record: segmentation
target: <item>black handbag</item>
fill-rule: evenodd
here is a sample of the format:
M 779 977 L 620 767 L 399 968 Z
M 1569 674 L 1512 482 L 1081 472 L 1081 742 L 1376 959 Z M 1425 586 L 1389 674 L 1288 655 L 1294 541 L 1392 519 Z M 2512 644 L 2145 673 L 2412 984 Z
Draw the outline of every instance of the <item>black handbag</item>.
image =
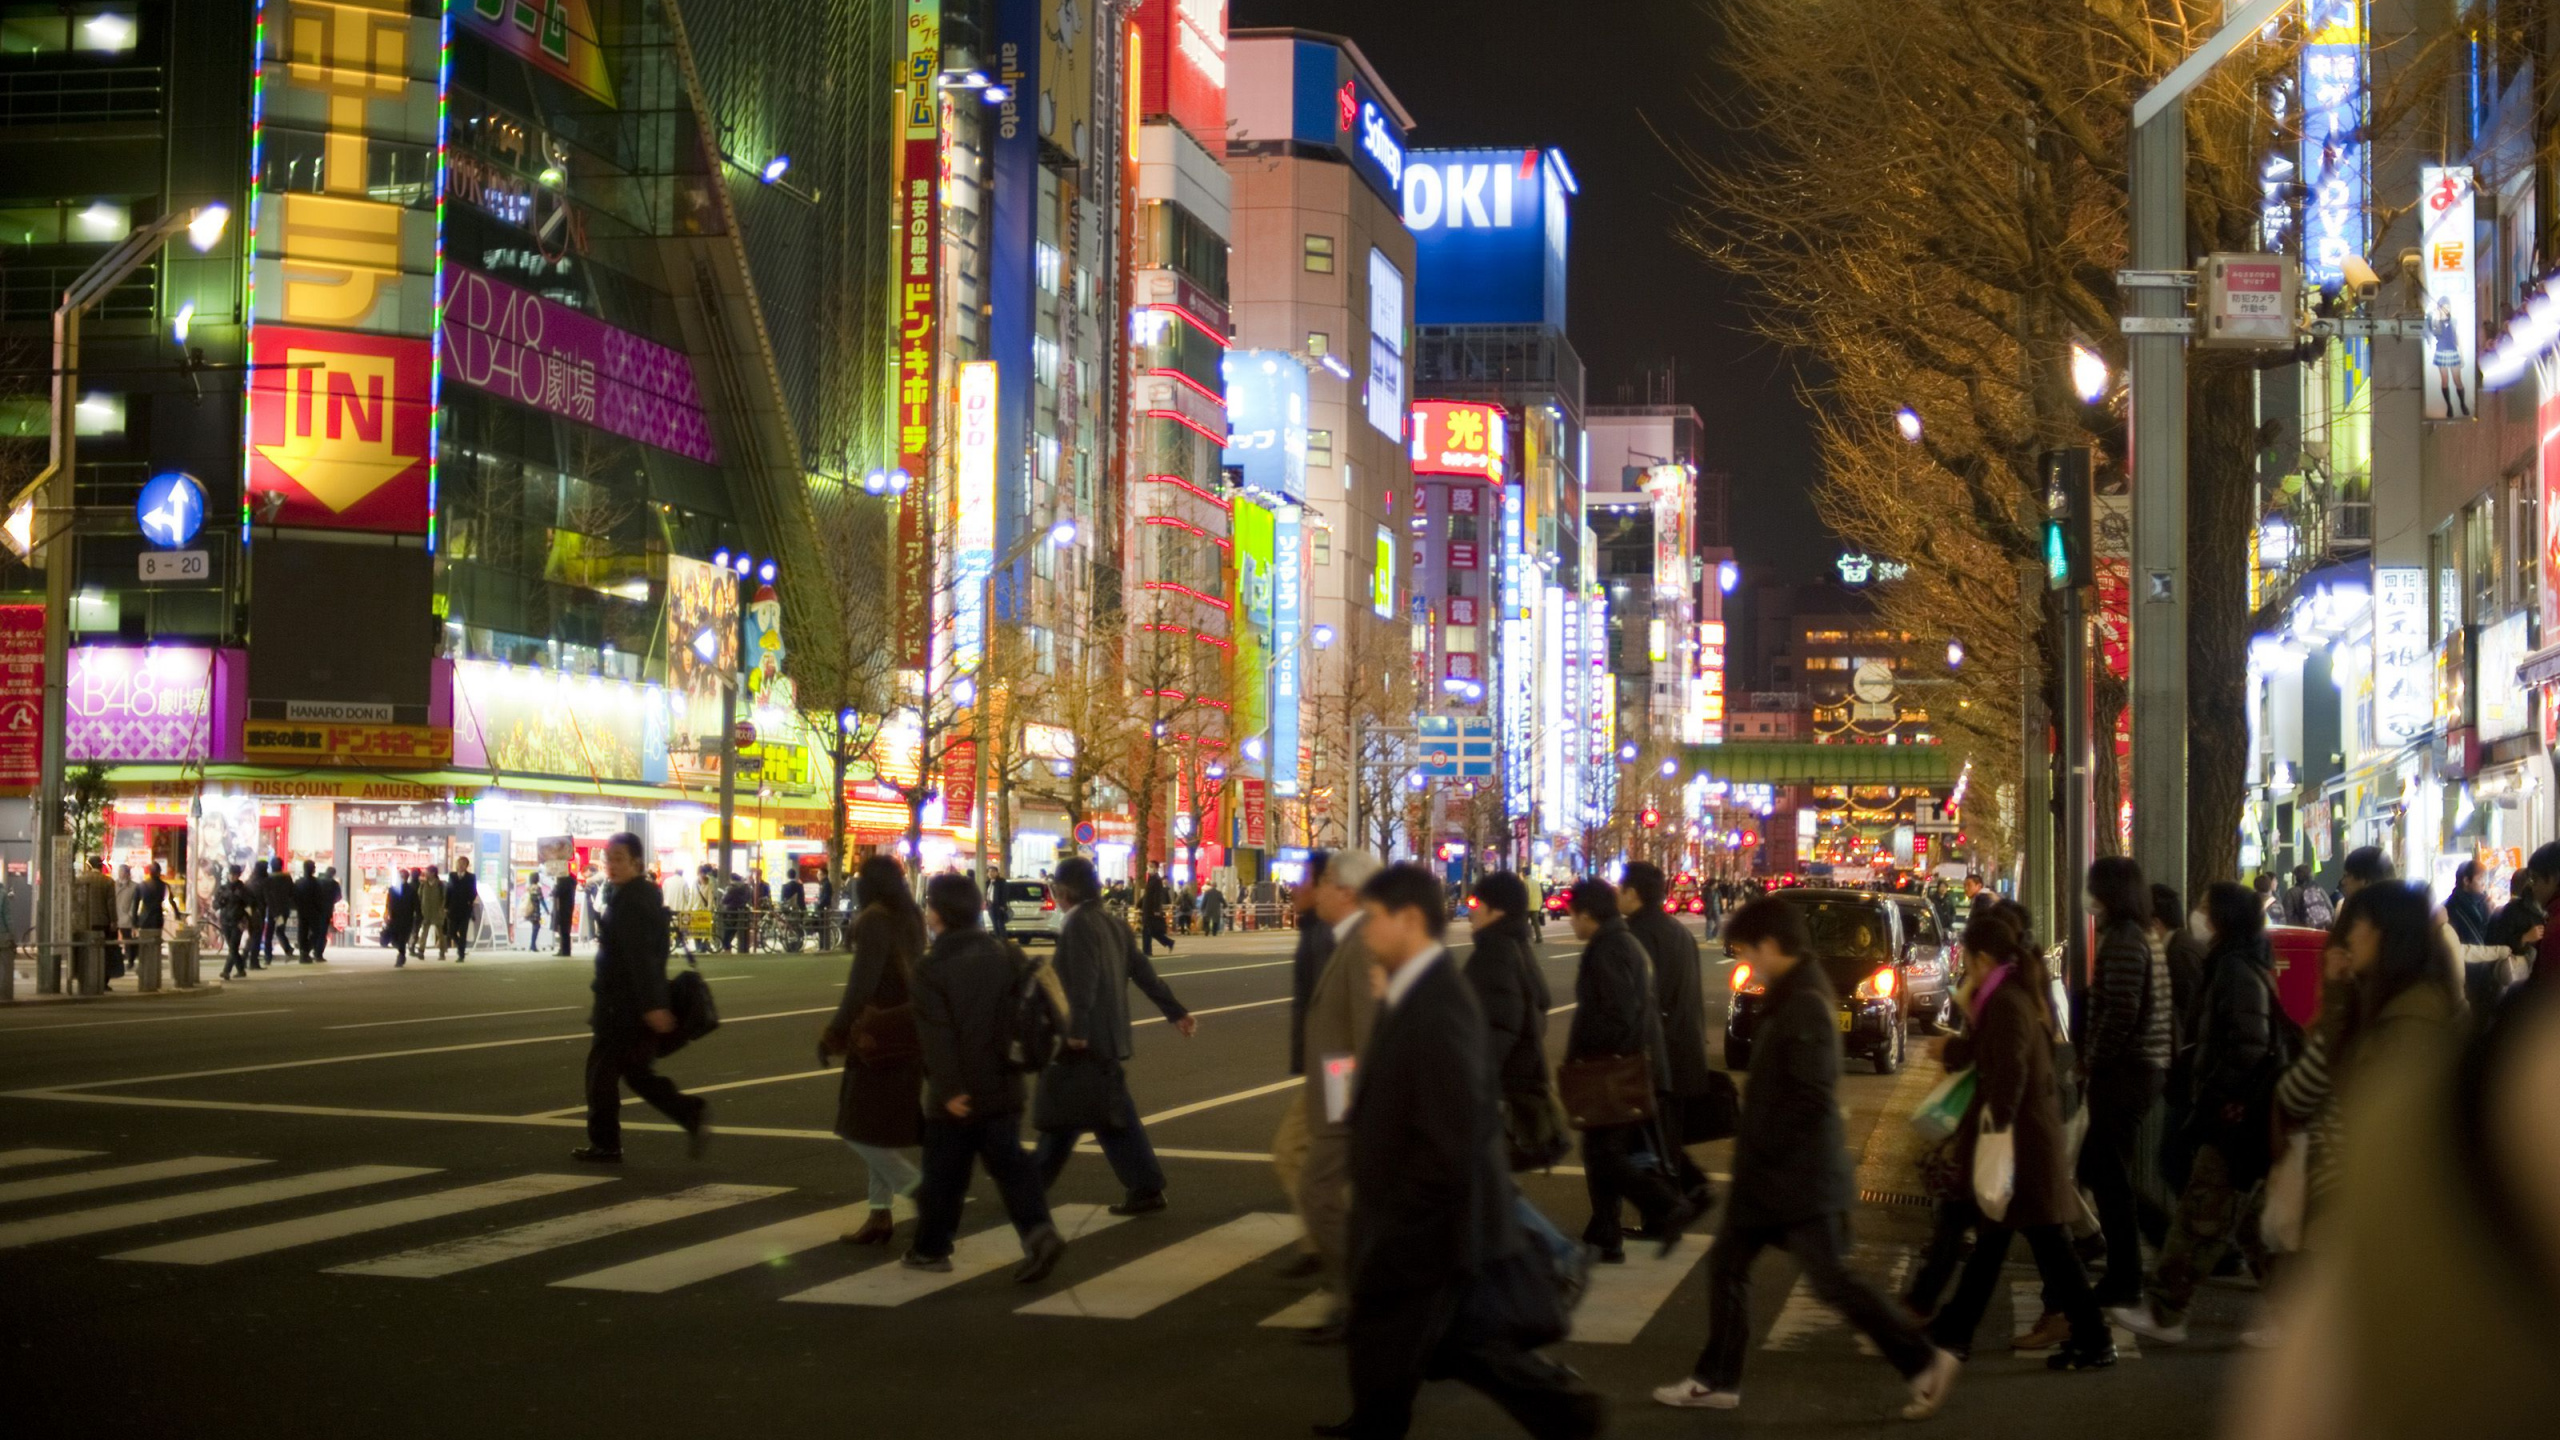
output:
M 1502 1114 L 1509 1167 L 1513 1173 L 1550 1168 L 1570 1153 L 1572 1143 L 1560 1110 L 1552 1094 L 1543 1088 L 1535 1091 L 1506 1092 L 1502 1097 Z
M 1034 1128 L 1045 1131 L 1093 1131 L 1112 1125 L 1125 1082 L 1120 1062 L 1082 1051 L 1065 1051 L 1039 1074 L 1033 1111 Z
M 1710 1072 L 1706 1090 L 1679 1099 L 1678 1142 L 1683 1146 L 1701 1144 L 1732 1137 L 1738 1132 L 1739 1094 L 1731 1078 L 1725 1074 Z
M 698 971 L 687 968 L 668 981 L 668 1007 L 675 1020 L 674 1030 L 657 1037 L 659 1055 L 669 1055 L 716 1030 L 720 1023 L 717 1007 L 709 987 Z

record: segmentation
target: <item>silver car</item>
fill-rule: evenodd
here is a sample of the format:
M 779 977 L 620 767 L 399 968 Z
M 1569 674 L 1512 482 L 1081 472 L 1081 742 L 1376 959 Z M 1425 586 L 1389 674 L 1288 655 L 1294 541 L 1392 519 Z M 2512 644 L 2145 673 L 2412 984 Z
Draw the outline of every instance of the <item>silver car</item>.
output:
M 991 928 L 1002 938 L 1024 941 L 1039 939 L 1055 944 L 1064 918 L 1053 890 L 1046 880 L 997 880 L 989 897 Z

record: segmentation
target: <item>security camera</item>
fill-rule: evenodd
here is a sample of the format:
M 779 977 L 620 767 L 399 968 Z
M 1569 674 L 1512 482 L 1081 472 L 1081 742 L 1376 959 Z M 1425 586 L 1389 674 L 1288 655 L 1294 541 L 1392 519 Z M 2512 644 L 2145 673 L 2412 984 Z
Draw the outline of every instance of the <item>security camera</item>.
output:
M 2357 300 L 2369 300 L 2377 294 L 2381 285 L 2381 278 L 2369 263 L 2360 256 L 2350 255 L 2344 258 L 2341 267 L 2346 288 Z

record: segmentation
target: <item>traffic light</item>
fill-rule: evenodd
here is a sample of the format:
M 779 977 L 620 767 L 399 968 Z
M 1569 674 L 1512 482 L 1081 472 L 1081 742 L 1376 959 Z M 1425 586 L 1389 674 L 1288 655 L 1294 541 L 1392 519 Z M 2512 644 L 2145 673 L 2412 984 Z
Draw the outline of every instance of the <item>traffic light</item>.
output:
M 2085 446 L 2045 451 L 2041 457 L 2045 500 L 2044 553 L 2048 588 L 2055 590 L 2083 588 L 2093 584 L 2091 451 Z
M 1641 827 L 1648 830 L 1658 828 L 1661 818 L 1659 809 L 1649 806 L 1641 810 L 1640 819 Z

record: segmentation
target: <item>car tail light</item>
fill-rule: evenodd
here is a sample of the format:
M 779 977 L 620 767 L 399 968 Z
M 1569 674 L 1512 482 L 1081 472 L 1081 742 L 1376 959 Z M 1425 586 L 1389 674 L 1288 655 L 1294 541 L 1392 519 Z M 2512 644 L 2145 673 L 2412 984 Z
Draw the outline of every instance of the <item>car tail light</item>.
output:
M 1054 912 L 1057 908 L 1054 896 L 1044 896 L 1041 906 L 1042 913 Z
M 1890 999 L 1894 994 L 1899 977 L 1891 967 L 1877 969 L 1869 978 L 1858 985 L 1856 993 L 1860 999 L 1873 1000 Z
M 1731 989 L 1736 993 L 1762 993 L 1765 987 L 1754 982 L 1754 974 L 1752 966 L 1746 962 L 1736 965 L 1730 976 Z

